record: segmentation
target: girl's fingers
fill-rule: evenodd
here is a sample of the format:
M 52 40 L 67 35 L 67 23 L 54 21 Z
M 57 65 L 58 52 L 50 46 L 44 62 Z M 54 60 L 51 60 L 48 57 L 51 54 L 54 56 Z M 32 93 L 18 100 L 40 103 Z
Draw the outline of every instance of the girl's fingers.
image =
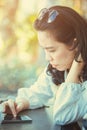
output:
M 16 98 L 16 102 L 17 106 L 16 109 L 17 113 L 25 109 L 28 109 L 29 107 L 29 101 L 24 98 Z
M 16 117 L 17 114 L 16 109 L 16 104 L 13 100 L 9 99 L 9 100 L 5 102 L 1 105 L 3 105 L 3 112 L 10 113 L 14 115 L 12 116 Z
M 18 100 L 18 99 L 15 101 L 11 99 L 9 99 L 9 100 L 3 103 L 3 112 L 13 114 L 14 117 L 16 117 L 19 112 L 23 110 L 28 108 L 28 104 L 29 104 L 27 100 L 23 99 Z
M 0 105 L 2 105 L 2 112 L 6 112 L 6 108 L 8 105 L 7 101 L 5 102 L 4 102 Z
M 21 111 L 23 108 L 23 103 L 19 102 L 21 103 L 18 103 L 16 109 L 17 113 Z
M 11 99 L 10 99 L 7 101 L 10 109 L 14 117 L 16 117 L 17 113 L 16 112 L 16 103 Z

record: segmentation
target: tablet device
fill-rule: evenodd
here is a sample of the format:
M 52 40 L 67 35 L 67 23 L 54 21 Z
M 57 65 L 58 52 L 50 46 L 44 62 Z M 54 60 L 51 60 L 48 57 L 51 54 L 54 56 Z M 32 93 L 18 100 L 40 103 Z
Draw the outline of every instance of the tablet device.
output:
M 17 117 L 13 117 L 13 115 L 12 114 L 8 114 L 4 117 L 4 121 L 3 119 L 2 124 L 4 124 L 11 123 L 9 124 L 14 123 L 31 123 L 32 121 L 32 120 L 29 116 L 25 115 L 17 115 Z

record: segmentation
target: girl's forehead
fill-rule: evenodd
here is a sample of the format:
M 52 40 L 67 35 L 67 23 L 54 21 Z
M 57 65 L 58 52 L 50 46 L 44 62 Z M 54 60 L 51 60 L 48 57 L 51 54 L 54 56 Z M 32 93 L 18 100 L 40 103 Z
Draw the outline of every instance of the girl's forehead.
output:
M 48 37 L 46 36 L 50 37 L 53 37 L 52 33 L 48 31 L 38 31 L 38 36 L 41 36 L 39 37 L 43 36 L 46 37 L 44 36 Z
M 42 48 L 54 47 L 58 45 L 58 42 L 54 40 L 53 36 L 49 33 L 47 32 L 38 32 L 38 39 L 40 46 L 44 47 Z
M 67 49 L 71 48 L 64 43 L 59 41 L 56 41 L 52 34 L 48 32 L 43 31 L 39 31 L 38 33 L 38 37 L 39 45 L 43 48 L 50 48 L 48 49 L 56 48 L 60 48 L 58 47 Z
M 43 42 L 41 41 L 49 43 L 49 41 L 51 45 L 53 42 L 57 42 L 55 38 L 52 34 L 53 33 L 51 33 L 47 31 L 39 31 L 38 34 L 38 38 L 39 42 Z

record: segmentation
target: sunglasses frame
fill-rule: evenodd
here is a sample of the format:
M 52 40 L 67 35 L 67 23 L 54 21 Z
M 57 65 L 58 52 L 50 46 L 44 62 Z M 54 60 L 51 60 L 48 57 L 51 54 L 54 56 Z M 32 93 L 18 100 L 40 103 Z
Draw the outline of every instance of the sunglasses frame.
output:
M 59 14 L 60 13 L 56 10 L 50 10 L 46 8 L 44 8 L 39 12 L 38 19 L 38 20 L 42 20 L 47 12 L 48 14 L 47 24 L 48 23 L 52 23 L 56 18 Z

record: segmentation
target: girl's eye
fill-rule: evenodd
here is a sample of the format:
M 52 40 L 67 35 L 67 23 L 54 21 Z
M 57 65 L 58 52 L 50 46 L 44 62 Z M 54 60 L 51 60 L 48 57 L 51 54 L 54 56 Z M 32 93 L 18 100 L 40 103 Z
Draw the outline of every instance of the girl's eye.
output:
M 55 50 L 49 50 L 49 52 L 55 52 Z

